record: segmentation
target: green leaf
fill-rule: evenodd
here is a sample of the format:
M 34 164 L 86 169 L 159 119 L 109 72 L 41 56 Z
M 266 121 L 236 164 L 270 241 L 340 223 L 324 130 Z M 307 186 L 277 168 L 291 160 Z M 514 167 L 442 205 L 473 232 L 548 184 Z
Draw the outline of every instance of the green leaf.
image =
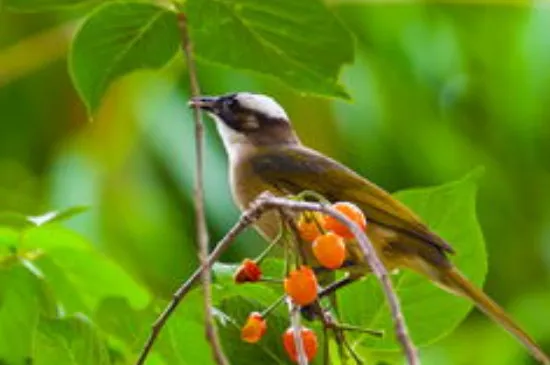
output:
M 221 318 L 218 327 L 221 340 L 226 354 L 232 363 L 237 363 L 241 365 L 251 365 L 260 363 L 275 364 L 294 364 L 286 354 L 282 342 L 282 335 L 289 326 L 289 319 L 286 304 L 282 304 L 280 310 L 273 312 L 267 319 L 268 330 L 261 340 L 256 344 L 249 344 L 240 340 L 240 330 L 242 326 L 246 321 L 248 314 L 255 311 L 262 311 L 265 307 L 262 303 L 249 297 L 239 296 L 225 299 L 221 301 L 219 308 L 221 312 L 218 317 Z
M 17 230 L 20 230 L 32 226 L 32 224 L 25 215 L 17 212 L 4 211 L 6 212 L 0 212 L 0 225 L 7 226 L 11 227 Z
M 268 1 L 236 0 L 190 0 L 186 3 L 191 35 L 197 56 L 207 61 L 223 64 L 231 67 L 258 72 L 276 77 L 297 90 L 308 93 L 348 98 L 346 92 L 338 83 L 338 75 L 342 64 L 353 61 L 353 42 L 349 33 L 329 10 L 318 0 L 290 0 Z
M 111 343 L 116 343 L 119 357 L 127 360 L 119 363 L 130 363 L 136 359 L 151 331 L 151 325 L 156 319 L 158 315 L 153 309 L 158 304 L 155 300 L 147 308 L 139 310 L 134 309 L 126 298 L 118 297 L 110 297 L 103 299 L 94 315 L 94 320 L 96 325 L 101 328 L 102 332 L 108 334 Z M 160 343 L 154 346 L 154 352 L 150 354 L 147 359 L 147 365 L 163 365 L 165 364 L 160 355 L 156 350 L 163 347 Z M 170 338 L 170 343 L 179 343 L 184 337 L 179 337 Z M 185 335 L 195 335 L 188 332 Z M 193 304 L 200 306 L 200 303 Z
M 71 313 L 79 311 L 91 313 L 102 299 L 111 296 L 120 296 L 128 299 L 130 303 L 137 308 L 145 306 L 149 299 L 149 294 L 144 288 L 133 280 L 126 272 L 110 259 L 99 252 L 81 236 L 67 229 L 54 225 L 47 225 L 34 228 L 26 232 L 22 246 L 26 249 L 40 250 L 43 254 L 34 262 L 43 272 L 48 283 L 57 297 L 64 305 L 67 312 Z
M 256 344 L 249 344 L 240 340 L 240 330 L 250 312 L 261 312 L 276 301 L 284 294 L 282 283 L 256 283 L 236 284 L 233 280 L 233 274 L 238 265 L 230 265 L 217 263 L 213 268 L 216 284 L 221 284 L 214 287 L 214 301 L 215 311 L 218 321 L 218 330 L 225 352 L 231 363 L 246 364 L 255 364 L 263 362 L 271 364 L 293 364 L 286 354 L 282 344 L 282 334 L 290 326 L 287 306 L 284 302 L 267 317 L 268 330 L 260 342 Z M 279 259 L 267 258 L 261 265 L 263 274 L 267 277 L 281 277 L 284 271 L 283 261 Z M 304 321 L 303 325 L 317 330 L 320 349 L 322 338 L 321 339 L 318 323 L 308 323 Z M 310 364 L 323 364 L 322 356 L 320 355 Z
M 477 171 L 461 180 L 437 187 L 407 191 L 397 194 L 398 198 L 420 215 L 432 229 L 453 245 L 458 253 L 451 261 L 476 285 L 481 286 L 487 271 L 486 253 L 482 233 L 476 217 L 475 203 Z M 415 345 L 426 345 L 451 332 L 466 316 L 473 304 L 463 298 L 457 297 L 430 283 L 426 278 L 409 271 L 404 271 L 393 277 L 394 286 L 401 301 L 405 318 Z M 363 281 L 349 286 L 339 293 L 342 312 L 346 321 L 368 328 L 385 330 L 386 336 L 382 339 L 374 339 L 367 337 L 359 337 L 356 341 L 369 348 L 383 350 L 398 350 L 394 335 L 394 327 L 385 299 L 375 278 L 370 277 Z
M 213 268 L 215 279 L 213 287 L 213 313 L 217 321 L 218 330 L 224 350 L 231 363 L 240 364 L 256 364 L 263 361 L 270 364 L 293 364 L 284 351 L 281 338 L 289 323 L 287 306 L 283 303 L 271 313 L 268 319 L 268 332 L 258 344 L 249 344 L 240 340 L 240 329 L 251 311 L 262 311 L 277 300 L 284 294 L 281 283 L 235 284 L 232 278 L 234 270 L 238 265 L 216 264 Z M 190 292 L 174 313 L 161 333 L 154 351 L 162 356 L 166 363 L 177 365 L 194 364 L 213 364 L 211 349 L 204 337 L 204 310 L 202 294 L 200 288 Z M 102 328 L 133 346 L 142 344 L 145 336 L 150 331 L 148 324 L 152 322 L 150 311 L 135 312 L 124 300 L 112 298 L 103 302 L 97 315 L 98 322 Z M 280 274 L 283 267 L 281 260 L 268 259 L 261 265 L 264 272 L 270 275 Z M 319 327 L 311 322 L 303 324 L 319 332 Z M 322 356 L 319 356 L 312 364 L 322 364 Z M 144 320 L 144 316 L 149 318 Z
M 71 317 L 60 319 L 42 319 L 39 324 L 34 347 L 34 351 L 33 364 L 40 365 L 50 365 L 54 364 L 59 365 L 107 365 L 111 364 L 106 344 L 103 339 L 99 336 L 96 329 L 88 319 L 81 317 Z
M 27 216 L 21 213 L 8 211 L 4 212 L 0 212 L 0 225 L 3 225 L 11 227 L 17 230 L 23 230 L 35 226 L 64 221 L 69 219 L 88 210 L 88 207 L 84 206 L 76 206 L 61 210 L 48 212 L 38 216 Z
M 151 329 L 151 324 L 155 319 L 155 313 L 149 308 L 144 309 L 139 311 L 135 310 L 127 299 L 122 297 L 109 297 L 102 300 L 97 309 L 94 315 L 97 325 L 105 332 L 121 340 L 136 352 L 140 349 Z
M 162 7 L 151 4 L 135 2 L 116 2 L 106 4 L 100 7 L 88 17 L 76 35 L 71 49 L 69 63 L 70 71 L 74 85 L 90 112 L 94 112 L 98 107 L 104 94 L 111 83 L 121 76 L 136 70 L 146 68 L 159 68 L 165 65 L 175 54 L 179 45 L 179 37 L 176 14 Z
M 98 2 L 98 0 L 5 0 L 5 4 L 8 9 L 16 11 L 31 12 L 50 10 L 53 10 L 61 8 L 72 7 L 94 2 Z
M 205 338 L 204 325 L 203 298 L 199 290 L 193 290 L 186 296 L 172 316 L 159 336 L 155 349 L 163 358 L 167 364 L 179 365 L 196 364 L 213 364 L 211 348 Z
M 41 312 L 45 314 L 51 311 L 51 301 L 43 280 L 38 276 L 36 271 L 21 261 L 7 267 L 0 267 L 0 364 L 21 365 L 28 364 L 31 357 L 34 336 Z
M 56 211 L 52 211 L 39 216 L 31 216 L 27 217 L 27 220 L 37 226 L 51 223 L 64 221 L 69 219 L 86 211 L 89 209 L 87 206 L 75 206 L 62 210 Z
M 19 238 L 19 232 L 11 227 L 6 227 L 0 226 L 0 258 L 5 255 L 11 253 L 17 246 Z

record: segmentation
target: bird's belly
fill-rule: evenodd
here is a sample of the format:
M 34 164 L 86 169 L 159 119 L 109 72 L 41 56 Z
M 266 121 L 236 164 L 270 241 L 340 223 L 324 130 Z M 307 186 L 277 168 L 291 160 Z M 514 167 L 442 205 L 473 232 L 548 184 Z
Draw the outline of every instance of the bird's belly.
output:
M 281 192 L 273 186 L 266 183 L 253 174 L 242 173 L 235 173 L 230 175 L 232 190 L 232 192 L 235 202 L 241 211 L 248 209 L 251 203 L 261 194 L 265 192 L 269 192 L 277 196 L 284 196 Z M 270 241 L 277 237 L 280 229 L 280 219 L 278 215 L 275 211 L 271 211 L 266 213 L 255 223 L 255 227 L 263 237 Z

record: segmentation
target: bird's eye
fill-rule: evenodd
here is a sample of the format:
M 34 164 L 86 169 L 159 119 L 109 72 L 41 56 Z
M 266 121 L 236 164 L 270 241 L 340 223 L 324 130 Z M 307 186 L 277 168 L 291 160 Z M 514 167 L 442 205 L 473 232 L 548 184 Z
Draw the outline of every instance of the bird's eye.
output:
M 229 98 L 225 100 L 224 105 L 226 108 L 234 112 L 235 112 L 239 105 L 239 104 L 236 98 Z

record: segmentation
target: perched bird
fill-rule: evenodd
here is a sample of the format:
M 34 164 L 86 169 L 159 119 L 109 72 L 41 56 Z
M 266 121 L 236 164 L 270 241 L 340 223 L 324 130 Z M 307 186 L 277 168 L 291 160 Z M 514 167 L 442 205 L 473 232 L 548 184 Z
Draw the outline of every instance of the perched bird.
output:
M 550 359 L 532 339 L 491 299 L 482 291 L 469 282 L 450 261 L 448 256 L 454 252 L 451 246 L 426 226 L 414 213 L 384 190 L 340 163 L 302 144 L 297 136 L 285 111 L 275 100 L 265 95 L 242 92 L 214 97 L 199 97 L 191 99 L 190 104 L 208 113 L 214 120 L 228 155 L 230 184 L 233 196 L 240 209 L 244 210 L 264 190 L 280 196 L 299 193 L 305 190 L 315 191 L 331 201 L 348 201 L 357 205 L 365 214 L 369 223 L 366 232 L 379 256 L 388 270 L 403 268 L 411 269 L 427 277 L 440 286 L 456 294 L 469 298 L 485 313 L 518 339 L 535 358 L 544 364 L 550 364 Z M 369 273 L 370 269 L 358 248 L 352 245 L 348 250 L 353 264 L 346 268 L 352 277 L 359 277 Z M 256 226 L 265 237 L 272 238 L 277 235 L 279 227 L 278 217 L 274 213 L 265 215 Z

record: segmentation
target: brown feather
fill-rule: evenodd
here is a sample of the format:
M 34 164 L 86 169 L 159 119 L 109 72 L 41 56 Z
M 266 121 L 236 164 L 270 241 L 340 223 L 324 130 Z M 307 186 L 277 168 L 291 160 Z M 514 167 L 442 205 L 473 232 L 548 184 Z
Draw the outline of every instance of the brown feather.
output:
M 331 201 L 345 200 L 357 204 L 365 213 L 369 221 L 385 228 L 410 237 L 447 253 L 454 253 L 452 247 L 439 237 L 428 229 L 415 214 L 385 191 L 341 164 L 313 150 L 297 145 L 293 145 L 267 149 L 264 153 L 257 153 L 250 157 L 249 161 L 254 173 L 262 179 L 264 184 L 296 194 L 305 190 L 311 190 L 321 194 Z

